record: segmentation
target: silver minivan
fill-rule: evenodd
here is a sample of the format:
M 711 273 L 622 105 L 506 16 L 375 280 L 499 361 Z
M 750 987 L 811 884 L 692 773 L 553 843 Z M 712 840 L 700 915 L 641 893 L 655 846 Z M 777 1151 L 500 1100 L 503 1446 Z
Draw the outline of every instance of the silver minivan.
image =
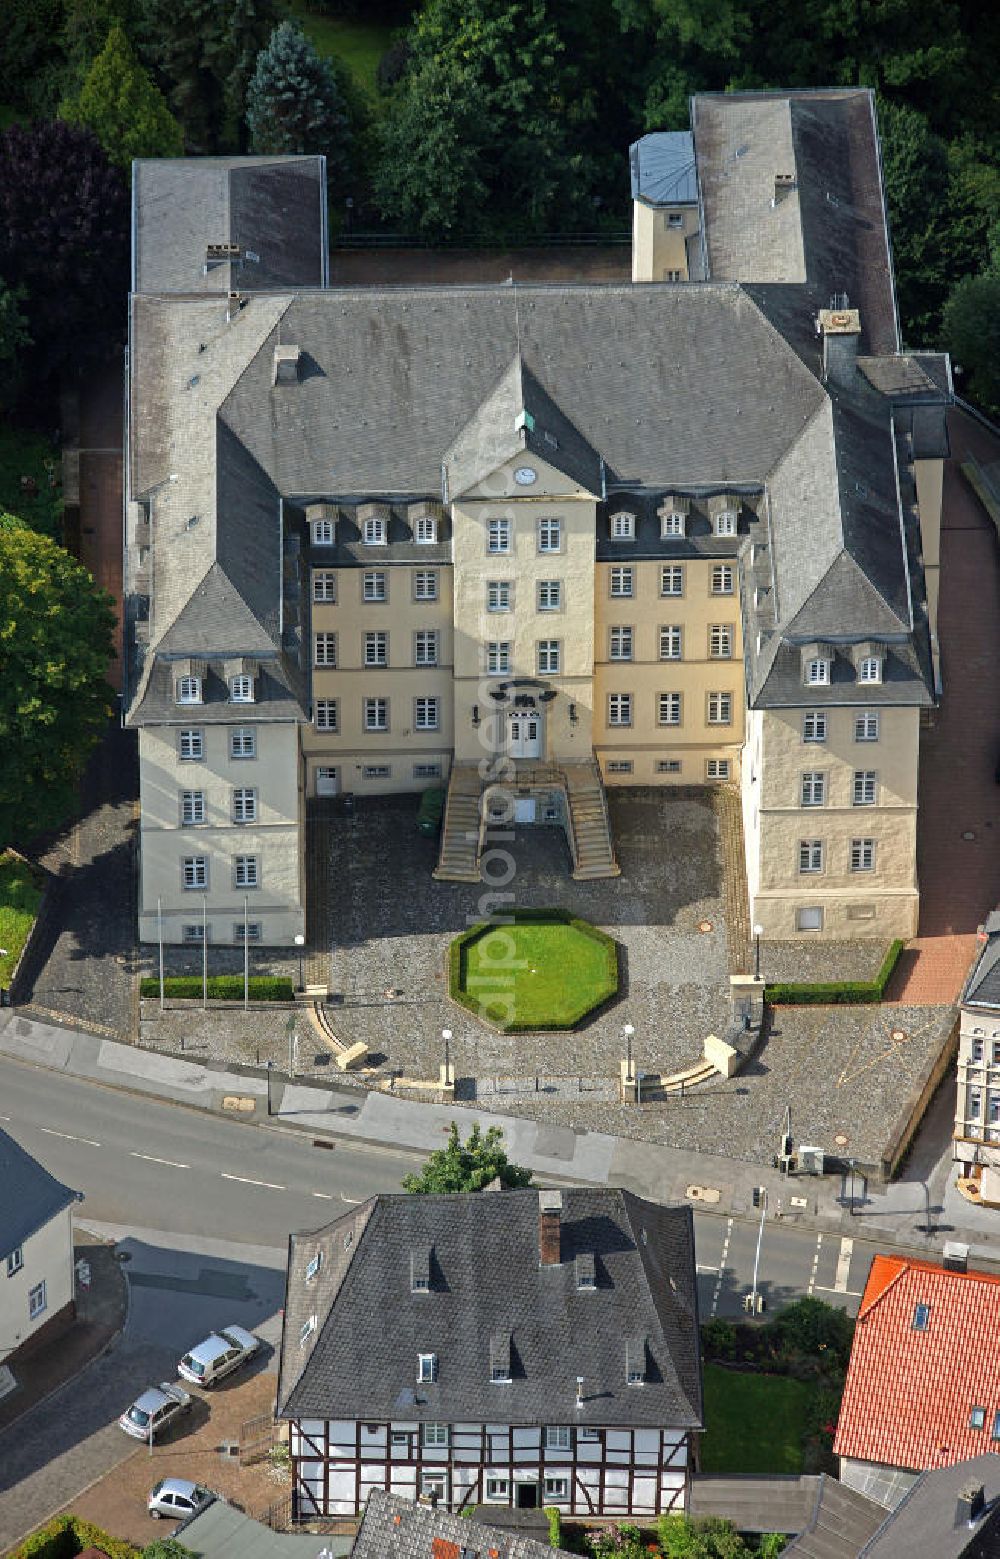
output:
M 235 1324 L 214 1333 L 183 1356 L 178 1365 L 178 1373 L 185 1381 L 204 1387 L 210 1386 L 240 1366 L 260 1349 L 260 1341 L 255 1335 Z

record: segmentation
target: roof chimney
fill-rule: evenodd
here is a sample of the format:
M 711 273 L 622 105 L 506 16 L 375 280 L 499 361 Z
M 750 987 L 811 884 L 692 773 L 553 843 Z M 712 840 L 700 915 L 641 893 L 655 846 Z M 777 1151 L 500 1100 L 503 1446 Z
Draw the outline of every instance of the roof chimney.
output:
M 860 315 L 858 310 L 845 307 L 841 309 L 821 309 L 817 321 L 817 330 L 823 337 L 823 374 L 825 379 L 842 386 L 849 386 L 854 379 L 860 332 Z
M 796 176 L 791 173 L 775 173 L 774 180 L 774 191 L 772 199 L 772 207 L 776 207 L 785 197 L 796 189 L 797 185 Z
M 540 1190 L 539 1197 L 539 1253 L 540 1265 L 559 1265 L 561 1261 L 561 1222 L 562 1196 L 560 1190 Z
M 982 1514 L 985 1506 L 984 1491 L 984 1485 L 970 1481 L 963 1485 L 958 1496 L 956 1514 L 956 1522 L 970 1525 L 974 1525 Z

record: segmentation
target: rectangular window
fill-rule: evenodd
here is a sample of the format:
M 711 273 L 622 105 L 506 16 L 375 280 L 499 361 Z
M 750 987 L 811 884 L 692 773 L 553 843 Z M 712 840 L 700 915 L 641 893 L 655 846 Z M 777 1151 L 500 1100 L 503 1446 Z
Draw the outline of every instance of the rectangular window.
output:
M 931 1306 L 925 1302 L 917 1302 L 914 1309 L 914 1314 L 912 1324 L 912 1329 L 918 1331 L 926 1331 L 929 1326 L 929 1319 L 931 1311 Z
M 413 765 L 412 775 L 415 780 L 430 779 L 440 779 L 442 771 L 440 763 L 418 763 Z
M 823 845 L 821 840 L 805 840 L 800 842 L 799 849 L 799 873 L 817 873 L 822 871 L 823 863 Z
M 610 534 L 614 539 L 623 540 L 632 540 L 635 536 L 635 514 L 625 511 L 619 511 L 611 516 L 610 527 Z
M 619 775 L 632 774 L 634 767 L 633 760 L 609 760 L 606 765 L 607 772 L 610 774 Z
M 258 857 L 251 855 L 238 855 L 233 858 L 233 869 L 234 885 L 238 888 L 255 888 L 259 886 L 259 870 Z
M 661 514 L 661 539 L 677 537 L 683 537 L 685 533 L 685 516 L 679 512 L 667 512 Z
M 633 596 L 633 580 L 634 570 L 630 567 L 612 567 L 610 571 L 610 597 L 629 598 Z
M 231 677 L 229 685 L 230 699 L 233 702 L 250 703 L 254 702 L 253 677 L 245 675 Z
M 511 587 L 509 581 L 490 581 L 487 585 L 487 607 L 490 612 L 509 611 L 511 606 Z
M 391 778 L 392 772 L 391 765 L 368 765 L 363 767 L 362 773 L 365 780 L 386 780 Z
M 682 656 L 682 631 L 680 626 L 672 625 L 670 626 L 662 626 L 659 631 L 659 660 L 680 660 Z
M 544 1480 L 544 1491 L 546 1499 L 564 1501 L 568 1499 L 568 1479 L 564 1477 L 555 1477 L 547 1476 Z
M 820 743 L 827 741 L 827 717 L 824 711 L 808 711 L 803 718 L 803 742 Z
M 334 699 L 318 699 L 315 704 L 314 720 L 316 729 L 334 732 L 338 731 L 338 701 Z
M 383 603 L 388 599 L 387 576 L 385 572 L 380 570 L 366 570 L 362 575 L 363 591 L 363 600 L 368 603 Z
M 709 642 L 709 653 L 711 658 L 731 658 L 733 651 L 733 640 L 734 634 L 732 625 L 712 625 L 710 629 Z
M 328 667 L 335 668 L 337 664 L 337 634 L 332 632 L 319 632 L 314 635 L 314 662 L 317 667 Z
M 800 907 L 796 912 L 796 930 L 801 931 L 823 931 L 823 910 L 820 906 Z
M 973 1063 L 981 1063 L 984 1058 L 984 1042 L 982 1038 L 973 1038 L 972 1043 L 971 1059 Z
M 318 519 L 311 522 L 312 544 L 318 546 L 334 545 L 334 522 L 329 519 Z
M 255 788 L 247 787 L 237 787 L 233 789 L 232 806 L 232 814 L 234 823 L 248 823 L 256 821 L 257 815 L 257 793 Z
M 661 568 L 660 585 L 660 593 L 662 597 L 679 597 L 683 595 L 684 585 L 684 570 L 682 565 L 666 565 Z
M 387 545 L 387 526 L 385 518 L 380 516 L 366 518 L 363 523 L 363 540 L 365 545 Z
M 969 1428 L 977 1430 L 981 1430 L 985 1424 L 986 1411 L 983 1407 L 975 1406 L 971 1409 L 969 1421 Z
M 541 519 L 538 524 L 538 552 L 543 553 L 559 552 L 561 548 L 561 521 L 557 519 Z
M 680 760 L 674 759 L 661 759 L 656 762 L 655 768 L 657 773 L 672 774 L 676 774 L 682 772 L 682 765 Z
M 877 684 L 882 681 L 882 661 L 876 657 L 867 657 L 861 660 L 858 669 L 858 681 L 862 683 Z
M 183 825 L 192 825 L 205 823 L 205 799 L 204 792 L 200 790 L 186 790 L 181 792 L 181 820 Z
M 175 702 L 180 705 L 187 704 L 200 704 L 202 700 L 202 679 L 197 676 L 183 676 L 177 680 L 175 692 Z
M 879 738 L 879 713 L 875 711 L 863 711 L 855 717 L 854 738 L 856 742 L 877 742 Z
M 209 928 L 201 922 L 187 923 L 182 925 L 182 942 L 187 945 L 202 945 L 206 937 L 206 932 Z
M 366 698 L 363 702 L 364 728 L 368 731 L 389 731 L 389 706 L 387 698 L 375 698 Z
M 537 642 L 537 671 L 539 675 L 551 675 L 559 673 L 561 660 L 561 650 L 560 641 L 552 640 L 543 640 Z
M 245 922 L 235 922 L 233 926 L 233 942 L 241 946 L 245 943 L 262 943 L 262 923 L 258 921 L 249 921 Z
M 181 761 L 201 761 L 204 755 L 203 740 L 203 733 L 201 729 L 181 729 L 179 736 L 179 754 Z
M 873 838 L 852 839 L 851 848 L 851 872 L 874 871 L 876 842 Z
M 19 1246 L 12 1251 L 7 1255 L 6 1262 L 7 1276 L 12 1277 L 24 1267 L 23 1249 Z
M 509 1501 L 510 1487 L 509 1479 L 502 1477 L 486 1477 L 486 1502 L 505 1503 Z
M 709 725 L 730 725 L 732 721 L 732 694 L 728 692 L 710 692 L 707 699 L 707 721 Z
M 369 631 L 364 634 L 364 646 L 363 653 L 364 665 L 368 667 L 379 666 L 386 666 L 388 662 L 388 634 L 385 630 Z
M 510 669 L 510 654 L 511 646 L 510 641 L 492 641 L 486 644 L 486 668 L 488 673 L 507 673 Z
M 437 522 L 434 516 L 421 516 L 415 523 L 413 534 L 416 543 L 422 545 L 434 544 L 437 540 Z
M 561 580 L 548 580 L 538 582 L 538 592 L 537 605 L 539 611 L 552 611 L 561 609 Z
M 439 722 L 439 702 L 437 697 L 417 697 L 414 701 L 414 727 L 418 730 L 437 730 Z
M 182 886 L 186 890 L 206 889 L 208 884 L 207 858 L 200 856 L 182 858 Z
M 419 666 L 436 666 L 438 662 L 438 632 L 431 630 L 417 630 L 414 636 L 414 665 Z
M 806 664 L 806 681 L 807 685 L 830 685 L 830 671 L 831 663 L 829 659 L 820 657 L 811 659 Z
M 710 593 L 714 595 L 728 595 L 734 592 L 734 571 L 732 566 L 728 564 L 717 564 L 712 567 L 710 585 Z
M 423 1425 L 422 1439 L 425 1447 L 447 1447 L 449 1441 L 448 1424 L 429 1422 Z M 423 1374 L 419 1377 L 421 1381 L 426 1382 L 436 1379 L 437 1363 L 435 1355 L 421 1355 L 421 1360 L 430 1360 L 433 1373 L 429 1374 Z
M 420 602 L 432 602 L 438 600 L 438 575 L 436 570 L 419 570 L 413 574 L 413 592 L 414 600 Z
M 706 764 L 706 780 L 711 781 L 728 781 L 730 777 L 730 759 L 707 759 Z
M 682 703 L 682 697 L 680 692 L 663 692 L 658 695 L 657 703 L 658 723 L 665 726 L 677 726 L 681 725 Z
M 633 655 L 633 629 L 629 626 L 619 626 L 610 628 L 609 639 L 609 658 L 613 660 L 631 660 Z
M 729 537 L 736 534 L 737 526 L 737 517 L 735 511 L 725 510 L 716 514 L 714 521 L 714 534 L 718 537 Z
M 336 602 L 336 573 L 329 571 L 313 571 L 313 601 L 319 603 L 332 604 Z
M 47 1309 L 46 1281 L 44 1280 L 29 1290 L 29 1319 L 34 1320 Z
M 487 552 L 491 554 L 508 554 L 511 549 L 511 523 L 509 519 L 503 518 L 493 518 L 488 521 L 487 540 Z
M 608 698 L 608 723 L 609 727 L 631 726 L 632 722 L 632 695 L 628 693 L 610 694 Z
M 818 771 L 807 771 L 801 775 L 801 805 L 805 807 L 825 805 L 825 773 Z
M 982 1111 L 982 1089 L 978 1087 L 973 1087 L 968 1090 L 967 1105 L 967 1116 L 969 1120 L 975 1122 L 980 1120 Z
M 547 1450 L 569 1450 L 571 1446 L 571 1430 L 569 1426 L 559 1425 L 555 1426 L 546 1426 L 544 1432 L 544 1445 Z
M 875 806 L 877 798 L 877 776 L 875 771 L 855 771 L 853 780 L 852 797 L 852 804 L 856 806 Z
M 236 727 L 230 731 L 230 758 L 235 759 L 251 759 L 256 757 L 256 737 L 254 728 Z

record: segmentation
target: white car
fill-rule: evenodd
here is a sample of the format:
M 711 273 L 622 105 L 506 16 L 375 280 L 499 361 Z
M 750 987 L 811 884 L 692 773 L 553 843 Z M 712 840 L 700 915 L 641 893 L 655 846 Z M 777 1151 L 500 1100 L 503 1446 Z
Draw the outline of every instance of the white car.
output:
M 162 1382 L 158 1387 L 149 1388 L 119 1417 L 119 1425 L 126 1433 L 139 1440 L 155 1439 L 162 1429 L 190 1409 L 192 1400 L 189 1394 L 175 1383 Z
M 237 1325 L 230 1325 L 213 1334 L 183 1356 L 178 1365 L 178 1372 L 183 1379 L 193 1384 L 204 1387 L 210 1386 L 239 1367 L 260 1349 L 260 1341 L 256 1336 Z

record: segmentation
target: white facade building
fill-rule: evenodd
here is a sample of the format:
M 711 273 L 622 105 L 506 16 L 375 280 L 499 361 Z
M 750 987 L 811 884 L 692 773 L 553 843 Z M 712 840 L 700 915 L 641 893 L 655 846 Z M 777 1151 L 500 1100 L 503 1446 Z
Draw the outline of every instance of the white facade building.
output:
M 75 1316 L 72 1208 L 81 1196 L 56 1180 L 6 1133 L 0 1130 L 0 1362 L 13 1362 L 19 1354 L 36 1348 L 70 1324 Z

